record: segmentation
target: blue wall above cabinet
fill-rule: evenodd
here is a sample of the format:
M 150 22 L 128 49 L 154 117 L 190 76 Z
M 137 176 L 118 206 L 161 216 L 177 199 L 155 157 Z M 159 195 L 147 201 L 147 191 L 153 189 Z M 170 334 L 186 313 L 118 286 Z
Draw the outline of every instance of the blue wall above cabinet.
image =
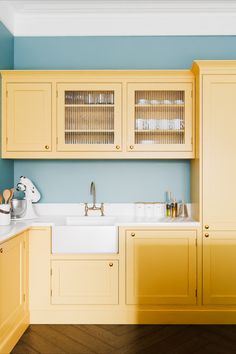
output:
M 0 21 L 0 70 L 9 69 L 13 69 L 14 51 L 14 39 L 12 35 Z M 14 163 L 13 161 L 3 160 L 0 157 L 0 193 L 3 189 L 8 188 L 13 186 L 13 181 Z M 0 113 L 1 111 L 1 98 L 0 100 Z M 0 137 L 1 135 L 1 123 L 0 125 Z M 1 112 L 0 114 L 0 123 L 1 121 Z M 0 94 L 1 92 L 1 85 L 0 87 Z
M 14 69 L 190 69 L 193 59 L 236 59 L 236 36 L 159 36 L 139 37 L 121 36 L 114 37 L 15 37 L 14 64 Z

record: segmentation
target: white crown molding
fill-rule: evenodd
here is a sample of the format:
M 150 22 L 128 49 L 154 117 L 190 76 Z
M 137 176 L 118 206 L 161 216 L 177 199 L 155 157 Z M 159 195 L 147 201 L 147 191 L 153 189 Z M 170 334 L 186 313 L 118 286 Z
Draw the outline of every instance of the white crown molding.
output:
M 0 19 L 9 29 L 16 36 L 129 36 L 200 35 L 236 35 L 236 0 L 137 0 L 44 0 L 12 0 L 4 1 L 0 0 Z
M 14 32 L 14 12 L 12 7 L 4 1 L 0 1 L 0 20 L 5 26 L 13 35 Z
M 180 14 L 168 13 L 160 14 L 106 14 L 94 15 L 90 14 L 76 15 L 78 14 L 65 16 L 59 14 L 56 18 L 50 15 L 34 15 L 29 17 L 25 15 L 16 15 L 15 20 L 15 36 L 139 36 L 192 35 L 236 35 L 236 13 L 226 14 L 196 14 L 184 13 Z

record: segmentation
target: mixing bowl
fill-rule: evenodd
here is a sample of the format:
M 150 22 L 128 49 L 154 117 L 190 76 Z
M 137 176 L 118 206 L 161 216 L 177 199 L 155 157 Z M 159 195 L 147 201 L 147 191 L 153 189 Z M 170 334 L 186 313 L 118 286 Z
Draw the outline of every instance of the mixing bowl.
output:
M 11 215 L 12 219 L 22 218 L 24 216 L 26 209 L 26 200 L 14 199 L 12 199 L 11 202 Z

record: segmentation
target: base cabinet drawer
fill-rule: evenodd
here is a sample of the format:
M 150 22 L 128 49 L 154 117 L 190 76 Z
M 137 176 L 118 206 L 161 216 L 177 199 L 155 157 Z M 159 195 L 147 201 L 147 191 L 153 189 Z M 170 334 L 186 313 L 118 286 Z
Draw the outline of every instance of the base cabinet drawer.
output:
M 52 276 L 52 295 L 51 300 L 52 304 L 95 304 L 93 305 L 102 304 L 118 304 L 118 260 L 60 260 L 51 262 Z

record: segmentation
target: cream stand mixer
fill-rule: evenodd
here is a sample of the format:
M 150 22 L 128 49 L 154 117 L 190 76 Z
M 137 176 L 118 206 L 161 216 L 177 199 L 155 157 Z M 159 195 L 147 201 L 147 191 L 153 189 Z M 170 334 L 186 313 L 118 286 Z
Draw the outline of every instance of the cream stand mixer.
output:
M 24 215 L 21 219 L 33 219 L 37 217 L 37 214 L 36 214 L 34 209 L 32 203 L 35 203 L 39 201 L 41 197 L 40 193 L 36 187 L 30 179 L 26 177 L 22 176 L 21 175 L 19 183 L 17 185 L 16 190 L 24 192 L 25 196 L 24 195 L 24 200 L 26 200 L 26 207 Z

